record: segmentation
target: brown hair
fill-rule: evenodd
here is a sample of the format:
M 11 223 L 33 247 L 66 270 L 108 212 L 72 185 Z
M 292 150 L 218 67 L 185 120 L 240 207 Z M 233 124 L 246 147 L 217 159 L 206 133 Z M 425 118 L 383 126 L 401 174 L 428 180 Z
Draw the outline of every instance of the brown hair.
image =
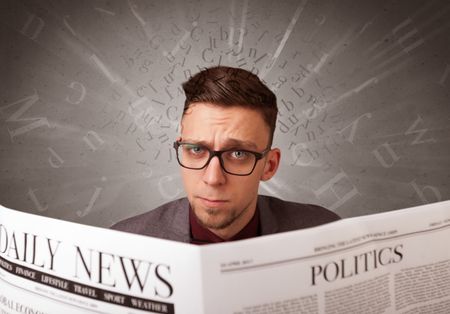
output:
M 246 70 L 223 66 L 215 66 L 217 67 L 206 68 L 196 74 L 187 81 L 182 84 L 186 97 L 183 112 L 184 115 L 192 103 L 201 102 L 206 102 L 221 106 L 240 106 L 256 110 L 262 114 L 264 120 L 270 128 L 269 146 L 272 144 L 273 136 L 275 130 L 278 111 L 275 94 L 254 74 Z

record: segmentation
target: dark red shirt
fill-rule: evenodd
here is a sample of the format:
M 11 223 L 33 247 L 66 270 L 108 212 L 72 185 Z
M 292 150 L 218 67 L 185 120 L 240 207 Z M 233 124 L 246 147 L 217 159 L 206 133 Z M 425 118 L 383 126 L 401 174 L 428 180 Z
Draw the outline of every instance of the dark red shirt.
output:
M 191 236 L 191 244 L 207 244 L 216 243 L 239 240 L 251 238 L 256 237 L 261 235 L 260 221 L 260 217 L 258 208 L 256 208 L 255 213 L 252 218 L 246 226 L 239 232 L 234 236 L 227 240 L 223 239 L 212 232 L 206 228 L 200 225 L 195 216 L 191 208 L 189 208 L 189 217 Z

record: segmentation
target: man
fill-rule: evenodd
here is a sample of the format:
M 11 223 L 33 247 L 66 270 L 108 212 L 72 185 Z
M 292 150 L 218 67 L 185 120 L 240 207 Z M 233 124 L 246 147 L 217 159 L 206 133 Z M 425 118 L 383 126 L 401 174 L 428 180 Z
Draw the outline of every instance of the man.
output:
M 219 66 L 202 70 L 183 84 L 186 97 L 181 124 L 181 134 L 174 144 L 187 197 L 171 202 L 149 212 L 125 220 L 114 225 L 113 229 L 195 244 L 212 243 L 236 240 L 315 226 L 339 219 L 336 214 L 318 206 L 287 202 L 268 196 L 258 196 L 259 181 L 266 181 L 274 176 L 279 166 L 281 154 L 279 148 L 271 148 L 278 112 L 275 95 L 254 74 L 242 69 Z

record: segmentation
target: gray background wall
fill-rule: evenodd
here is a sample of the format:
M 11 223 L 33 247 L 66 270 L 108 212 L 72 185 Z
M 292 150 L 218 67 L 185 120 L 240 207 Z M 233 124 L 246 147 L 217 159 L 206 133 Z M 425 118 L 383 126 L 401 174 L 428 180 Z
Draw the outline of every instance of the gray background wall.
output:
M 1 0 L 0 189 L 0 204 L 19 210 L 99 226 L 108 226 L 118 220 L 150 209 L 184 194 L 171 145 L 177 134 L 183 99 L 180 83 L 203 67 L 219 64 L 241 67 L 257 73 L 278 96 L 280 112 L 275 143 L 283 151 L 281 168 L 275 178 L 261 186 L 261 192 L 294 201 L 317 203 L 332 209 L 344 217 L 376 213 L 450 198 L 450 3 L 446 1 L 139 1 L 25 1 Z

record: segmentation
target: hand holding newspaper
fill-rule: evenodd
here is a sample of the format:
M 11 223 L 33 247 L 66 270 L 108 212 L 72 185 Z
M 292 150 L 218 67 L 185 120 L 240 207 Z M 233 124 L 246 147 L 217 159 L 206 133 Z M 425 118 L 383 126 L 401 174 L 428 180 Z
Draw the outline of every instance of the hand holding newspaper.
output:
M 190 313 L 264 314 L 293 313 L 446 313 L 450 307 L 450 201 L 442 202 L 374 215 L 346 219 L 317 227 L 229 243 L 200 246 L 147 237 L 57 220 L 23 213 L 0 206 L 0 313 Z

